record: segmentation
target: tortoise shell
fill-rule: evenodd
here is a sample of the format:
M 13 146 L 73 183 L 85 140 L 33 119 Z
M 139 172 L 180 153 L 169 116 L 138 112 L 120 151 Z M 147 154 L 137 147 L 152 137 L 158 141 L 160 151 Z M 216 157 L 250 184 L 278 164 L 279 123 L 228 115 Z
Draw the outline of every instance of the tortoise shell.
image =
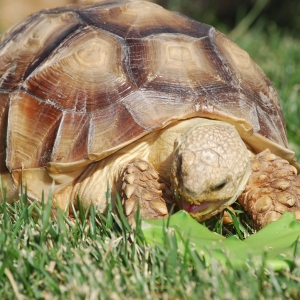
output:
M 155 130 L 160 129 L 177 120 L 195 117 L 202 117 L 223 120 L 235 125 L 242 138 L 255 153 L 268 148 L 299 167 L 294 160 L 294 153 L 288 149 L 283 114 L 275 88 L 259 67 L 250 59 L 248 54 L 225 36 L 210 26 L 195 21 L 185 16 L 164 9 L 156 4 L 139 1 L 103 1 L 88 5 L 84 4 L 42 11 L 27 18 L 3 35 L 0 47 L 0 138 L 5 142 L 0 145 L 0 173 L 14 170 L 69 165 L 76 162 L 100 160 L 128 144 Z

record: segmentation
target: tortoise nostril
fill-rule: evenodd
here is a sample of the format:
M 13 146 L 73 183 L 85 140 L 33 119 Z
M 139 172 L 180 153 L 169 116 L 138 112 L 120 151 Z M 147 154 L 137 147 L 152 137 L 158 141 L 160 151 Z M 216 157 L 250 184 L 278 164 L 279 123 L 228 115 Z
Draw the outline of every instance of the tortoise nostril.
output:
M 226 179 L 222 181 L 218 184 L 212 187 L 211 186 L 211 191 L 218 191 L 224 188 L 226 185 L 228 181 L 228 179 Z

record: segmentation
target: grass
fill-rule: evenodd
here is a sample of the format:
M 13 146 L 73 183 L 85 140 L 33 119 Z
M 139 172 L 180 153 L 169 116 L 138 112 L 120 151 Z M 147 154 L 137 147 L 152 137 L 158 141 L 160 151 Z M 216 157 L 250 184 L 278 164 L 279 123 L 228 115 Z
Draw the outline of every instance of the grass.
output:
M 54 220 L 50 220 L 51 200 L 45 206 L 37 203 L 28 204 L 25 193 L 20 201 L 10 205 L 3 202 L 0 206 L 1 223 L 0 238 L 0 299 L 7 299 L 272 299 L 296 299 L 300 296 L 298 288 L 300 277 L 299 267 L 288 273 L 266 270 L 264 264 L 257 268 L 250 266 L 238 272 L 229 266 L 224 266 L 214 262 L 208 267 L 199 254 L 191 249 L 187 249 L 185 253 L 180 253 L 172 236 L 165 236 L 164 246 L 151 247 L 146 244 L 140 226 L 140 220 L 137 220 L 137 227 L 135 231 L 130 228 L 122 213 L 118 216 L 109 212 L 105 215 L 97 215 L 92 207 L 89 215 L 78 212 L 72 223 L 60 211 Z
M 255 268 L 252 264 L 239 271 L 215 262 L 208 266 L 198 253 L 188 248 L 184 254 L 178 250 L 175 240 L 166 235 L 163 247 L 159 245 L 153 247 L 146 244 L 138 220 L 136 231 L 131 229 L 122 215 L 118 216 L 109 211 L 105 216 L 96 214 L 92 207 L 89 215 L 81 211 L 77 212 L 71 222 L 63 213 L 59 213 L 53 220 L 50 219 L 51 201 L 44 204 L 28 203 L 25 191 L 22 191 L 20 200 L 12 205 L 2 202 L 0 208 L 0 299 L 232 299 L 299 299 L 300 263 L 296 258 L 295 263 L 298 267 L 293 270 L 277 272 L 265 268 L 263 261 L 261 267 Z M 255 27 L 238 38 L 236 42 L 249 53 L 271 79 L 279 92 L 287 122 L 288 136 L 291 147 L 300 155 L 300 83 L 300 59 L 299 55 L 300 41 L 281 31 L 273 24 L 266 25 L 258 22 Z M 219 224 L 217 230 L 223 230 L 227 234 L 233 234 Z M 243 235 L 245 226 L 237 225 L 242 232 L 236 233 Z

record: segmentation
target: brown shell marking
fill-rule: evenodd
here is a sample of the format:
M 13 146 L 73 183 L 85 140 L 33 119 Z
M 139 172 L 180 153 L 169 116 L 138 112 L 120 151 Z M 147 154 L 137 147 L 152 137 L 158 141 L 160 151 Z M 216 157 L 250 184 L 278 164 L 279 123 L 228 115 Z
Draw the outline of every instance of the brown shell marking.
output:
M 146 131 L 145 127 L 139 126 L 133 118 L 132 114 L 121 104 L 117 103 L 95 113 L 92 116 L 91 129 L 89 140 L 89 158 L 92 160 L 98 160 L 102 158 L 100 155 L 108 155 L 121 147 L 126 145 L 131 140 L 135 140 L 136 137 L 144 135 Z
M 157 34 L 135 41 L 130 50 L 131 54 L 131 62 L 132 70 L 138 86 L 145 89 L 154 89 L 160 91 L 170 91 L 179 87 L 181 88 L 181 93 L 188 94 L 192 94 L 193 96 L 206 94 L 205 90 L 221 80 L 217 70 L 214 70 L 209 58 L 203 54 L 205 50 L 208 37 L 200 39 L 194 38 L 180 34 Z
M 5 143 L 7 135 L 7 128 L 8 114 L 9 98 L 9 94 L 5 93 L 0 93 L 0 140 L 2 141 L 0 144 L 0 173 L 8 172 L 5 161 L 6 159 L 6 143 Z
M 113 3 L 102 6 L 96 6 L 78 11 L 79 15 L 87 24 L 98 27 L 113 33 L 129 41 L 132 39 L 137 39 L 152 35 L 152 34 L 169 33 L 180 33 L 195 37 L 202 37 L 206 35 L 211 26 L 205 24 L 201 24 L 182 15 L 178 15 L 164 9 L 160 6 L 151 2 L 141 1 L 118 1 Z
M 10 151 L 7 152 L 7 165 L 10 170 L 16 168 L 33 168 L 45 165 L 51 158 L 52 150 L 56 137 L 57 129 L 62 116 L 62 111 L 56 108 L 52 105 L 46 102 L 41 101 L 33 97 L 26 93 L 17 91 L 17 92 L 12 93 L 9 113 L 7 146 Z
M 86 114 L 69 111 L 64 111 L 57 134 L 52 154 L 51 161 L 76 161 L 88 156 L 88 152 L 89 146 L 88 147 L 89 138 L 88 140 L 90 125 L 90 115 Z
M 17 34 L 11 33 L 12 37 L 4 41 L 0 47 L 0 89 L 14 89 L 24 78 L 29 73 L 54 49 L 56 45 L 78 26 L 78 21 L 74 13 L 69 12 L 59 15 L 41 15 L 35 18 L 21 30 L 17 28 Z
M 91 112 L 105 108 L 107 105 L 115 103 L 134 90 L 135 86 L 128 74 L 124 60 L 126 57 L 126 47 L 123 42 L 104 31 L 93 29 L 89 27 L 75 31 L 64 43 L 59 46 L 49 58 L 24 82 L 23 87 L 36 96 L 45 100 L 49 100 L 62 109 L 85 112 Z

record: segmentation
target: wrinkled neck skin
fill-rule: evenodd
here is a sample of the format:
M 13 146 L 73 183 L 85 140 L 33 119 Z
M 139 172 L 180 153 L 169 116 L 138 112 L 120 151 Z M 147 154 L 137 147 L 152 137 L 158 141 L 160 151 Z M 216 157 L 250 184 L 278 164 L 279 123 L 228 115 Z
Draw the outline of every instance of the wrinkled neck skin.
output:
M 132 160 L 136 158 L 144 159 L 153 165 L 163 179 L 172 186 L 178 206 L 188 211 L 199 220 L 205 219 L 207 215 L 212 216 L 212 210 L 216 213 L 233 202 L 245 187 L 248 178 L 250 174 L 247 149 L 232 125 L 222 122 L 197 118 L 174 123 L 162 130 L 147 135 L 139 141 L 127 146 L 105 159 L 90 165 L 76 180 L 72 186 L 65 189 L 57 195 L 57 199 L 71 193 L 71 199 L 75 200 L 79 195 L 83 208 L 87 208 L 92 202 L 100 212 L 104 212 L 107 207 L 107 202 L 105 194 L 109 185 L 112 198 L 121 191 L 120 178 L 125 166 Z M 220 140 L 220 135 L 224 138 Z

